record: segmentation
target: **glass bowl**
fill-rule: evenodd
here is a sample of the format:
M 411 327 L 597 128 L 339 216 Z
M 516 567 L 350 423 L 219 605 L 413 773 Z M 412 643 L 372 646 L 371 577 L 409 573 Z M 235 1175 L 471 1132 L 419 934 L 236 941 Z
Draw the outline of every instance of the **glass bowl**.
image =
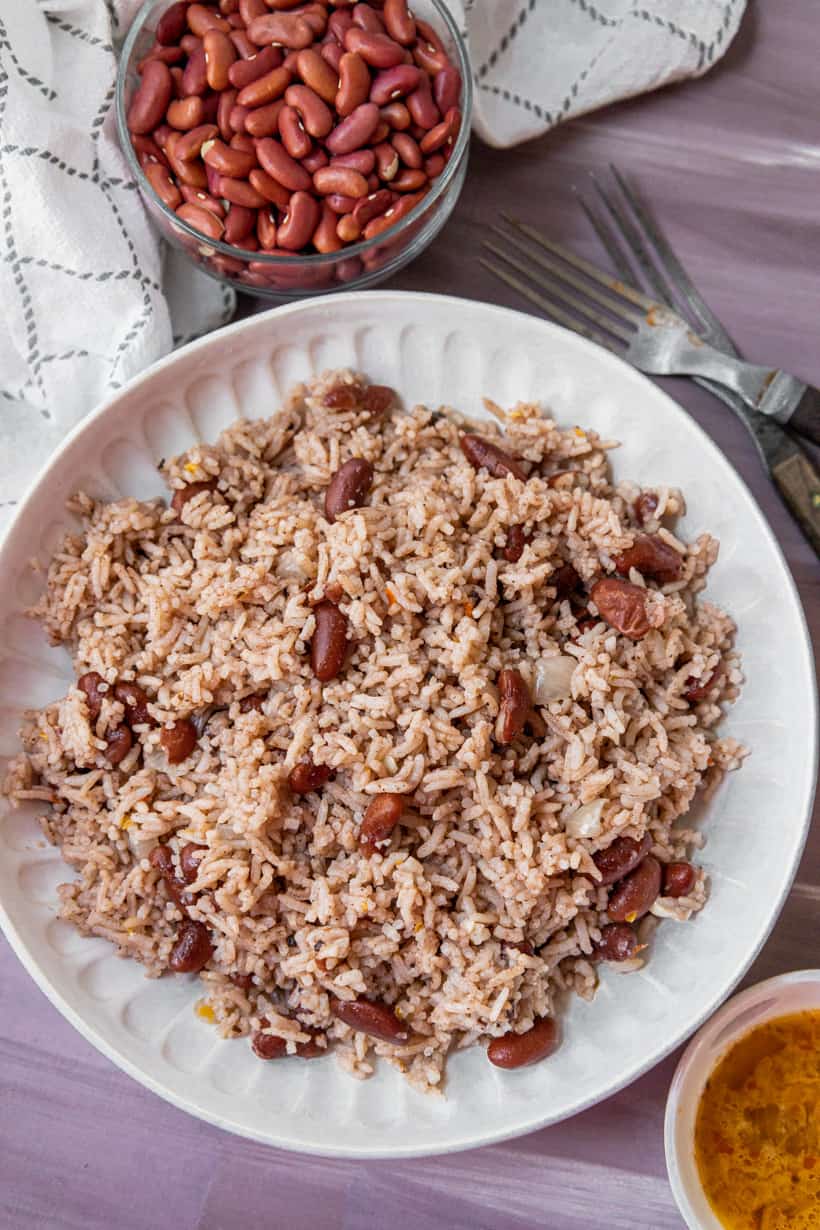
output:
M 341 290 L 373 287 L 409 263 L 431 243 L 451 214 L 463 186 L 467 168 L 472 106 L 472 78 L 465 44 L 443 0 L 412 0 L 412 13 L 433 25 L 462 76 L 461 127 L 448 162 L 425 196 L 404 218 L 378 236 L 346 246 L 336 253 L 284 256 L 252 251 L 208 238 L 178 217 L 157 195 L 141 169 L 125 122 L 129 103 L 137 82 L 136 67 L 154 41 L 154 32 L 159 18 L 171 0 L 146 0 L 128 32 L 120 59 L 117 83 L 117 123 L 120 142 L 147 211 L 164 238 L 183 251 L 211 276 L 245 293 L 269 300 L 284 301 Z

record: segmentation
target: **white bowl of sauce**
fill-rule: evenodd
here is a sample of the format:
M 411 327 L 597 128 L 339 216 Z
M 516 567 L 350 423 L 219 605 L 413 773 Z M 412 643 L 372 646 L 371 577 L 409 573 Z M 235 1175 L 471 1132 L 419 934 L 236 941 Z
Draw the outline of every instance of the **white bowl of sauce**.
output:
M 803 970 L 775 977 L 746 990 L 726 1003 L 695 1036 L 679 1063 L 668 1096 L 665 1119 L 665 1149 L 669 1178 L 677 1204 L 690 1230 L 820 1230 L 820 970 Z

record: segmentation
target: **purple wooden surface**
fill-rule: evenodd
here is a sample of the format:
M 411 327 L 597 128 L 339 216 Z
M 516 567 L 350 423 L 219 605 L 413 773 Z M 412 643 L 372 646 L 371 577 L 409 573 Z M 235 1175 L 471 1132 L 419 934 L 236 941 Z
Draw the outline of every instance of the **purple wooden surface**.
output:
M 380 1230 L 399 1221 L 415 1230 L 517 1230 L 538 1225 L 554 1230 L 679 1230 L 682 1225 L 666 1181 L 662 1137 L 663 1108 L 674 1056 L 611 1100 L 569 1121 L 514 1142 L 455 1156 L 398 1163 L 352 1163 L 297 1157 L 232 1138 L 176 1110 L 128 1079 L 84 1041 L 51 1007 L 0 939 L 0 1226 L 5 1230 L 164 1230 L 231 1230 L 242 1227 L 300 1230 Z M 589 117 L 511 153 L 474 148 L 470 175 L 457 215 L 429 252 L 393 283 L 401 287 L 454 293 L 519 306 L 476 267 L 477 244 L 496 210 L 504 205 L 598 257 L 596 246 L 572 197 L 572 186 L 611 160 L 635 172 L 700 286 L 750 358 L 781 365 L 820 385 L 817 201 L 820 157 L 817 122 L 817 0 L 752 0 L 740 34 L 723 63 L 708 78 Z M 684 381 L 665 383 L 730 456 L 769 516 L 800 588 L 816 644 L 820 643 L 820 569 L 765 478 L 746 432 L 718 402 Z M 817 921 L 820 898 L 820 833 L 814 831 L 784 914 L 746 981 L 820 962 Z

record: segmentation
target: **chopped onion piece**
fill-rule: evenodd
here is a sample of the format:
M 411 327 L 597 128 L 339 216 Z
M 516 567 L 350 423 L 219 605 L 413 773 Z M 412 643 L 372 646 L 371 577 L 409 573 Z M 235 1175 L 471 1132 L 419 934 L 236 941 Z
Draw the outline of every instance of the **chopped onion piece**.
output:
M 578 661 L 570 655 L 563 654 L 539 660 L 535 674 L 534 699 L 536 704 L 544 705 L 556 700 L 563 699 L 571 695 L 571 681 Z
M 570 815 L 565 824 L 566 833 L 575 838 L 593 838 L 599 836 L 601 831 L 601 819 L 604 806 L 604 799 L 597 799 L 583 805 Z

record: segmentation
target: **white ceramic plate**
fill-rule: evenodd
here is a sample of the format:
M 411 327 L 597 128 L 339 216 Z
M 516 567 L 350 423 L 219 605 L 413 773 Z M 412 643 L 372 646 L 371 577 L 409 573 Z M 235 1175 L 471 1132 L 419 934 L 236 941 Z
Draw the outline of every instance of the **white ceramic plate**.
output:
M 262 1064 L 243 1042 L 224 1042 L 192 1010 L 201 985 L 185 978 L 145 981 L 138 965 L 118 959 L 105 941 L 83 939 L 56 917 L 55 888 L 68 874 L 56 853 L 39 840 L 31 812 L 0 813 L 0 920 L 13 947 L 43 990 L 81 1032 L 124 1070 L 171 1102 L 228 1130 L 277 1146 L 341 1156 L 404 1156 L 471 1147 L 528 1131 L 569 1116 L 624 1086 L 670 1051 L 709 1014 L 745 971 L 768 933 L 789 888 L 804 840 L 816 773 L 816 699 L 808 638 L 799 601 L 779 550 L 756 505 L 730 465 L 690 418 L 640 374 L 575 335 L 524 315 L 474 302 L 420 294 L 370 292 L 299 303 L 242 321 L 163 360 L 82 422 L 58 452 L 21 508 L 0 555 L 0 754 L 14 753 L 20 710 L 62 696 L 71 674 L 68 653 L 47 647 L 40 629 L 23 616 L 40 584 L 28 565 L 33 556 L 46 557 L 70 522 L 62 511 L 65 499 L 80 486 L 107 496 L 163 494 L 156 461 L 216 434 L 238 416 L 270 415 L 292 383 L 327 368 L 349 364 L 400 390 L 406 402 L 448 403 L 483 418 L 483 395 L 505 405 L 522 398 L 542 400 L 563 424 L 584 424 L 625 443 L 613 458 L 617 475 L 682 486 L 690 509 L 680 531 L 688 538 L 708 529 L 723 541 L 707 594 L 736 616 L 748 683 L 725 728 L 749 744 L 754 755 L 721 788 L 703 820 L 709 840 L 702 858 L 713 884 L 709 906 L 692 925 L 662 925 L 647 970 L 626 977 L 606 968 L 594 1003 L 571 1002 L 563 1023 L 564 1042 L 554 1059 L 515 1074 L 489 1066 L 482 1048 L 458 1054 L 450 1064 L 446 1098 L 423 1097 L 386 1064 L 368 1083 L 347 1077 L 332 1059 Z

